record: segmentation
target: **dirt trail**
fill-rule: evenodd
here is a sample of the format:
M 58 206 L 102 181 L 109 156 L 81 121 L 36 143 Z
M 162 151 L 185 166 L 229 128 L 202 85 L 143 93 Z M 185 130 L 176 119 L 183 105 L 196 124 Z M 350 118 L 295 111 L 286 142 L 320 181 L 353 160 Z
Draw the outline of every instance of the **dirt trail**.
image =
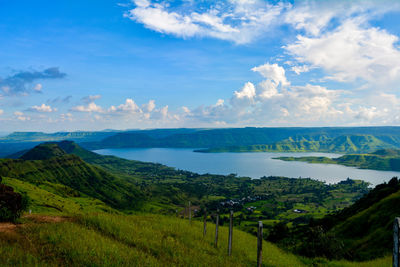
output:
M 18 226 L 19 227 L 23 227 L 37 223 L 57 223 L 70 220 L 72 219 L 69 217 L 57 216 L 39 215 L 33 214 L 29 214 L 31 215 L 25 215 L 21 217 L 24 219 L 29 219 L 29 221 L 25 223 L 20 224 L 16 224 L 7 222 L 0 222 L 0 233 L 14 233 Z
M 11 223 L 0 223 L 0 232 L 9 233 L 14 232 L 17 226 L 15 224 Z

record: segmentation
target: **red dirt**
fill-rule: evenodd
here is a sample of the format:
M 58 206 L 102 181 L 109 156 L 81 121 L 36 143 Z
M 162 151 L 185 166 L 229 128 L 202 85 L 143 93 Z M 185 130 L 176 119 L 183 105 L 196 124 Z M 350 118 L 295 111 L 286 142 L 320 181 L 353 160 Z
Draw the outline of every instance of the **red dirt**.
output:
M 26 215 L 22 217 L 25 218 L 30 219 L 34 222 L 39 223 L 57 223 L 69 220 L 71 219 L 69 217 L 55 216 L 40 215 L 36 215 L 30 214 L 32 215 Z
M 0 223 L 0 232 L 9 233 L 10 233 L 14 232 L 17 226 L 15 224 L 11 223 Z
M 29 225 L 33 223 L 57 223 L 65 221 L 72 219 L 68 217 L 56 216 L 38 215 L 34 215 L 32 214 L 30 215 L 24 215 L 23 218 L 28 219 L 31 221 L 23 224 L 17 224 L 6 222 L 0 222 L 0 233 L 14 233 L 18 226 L 19 227 L 24 227 Z

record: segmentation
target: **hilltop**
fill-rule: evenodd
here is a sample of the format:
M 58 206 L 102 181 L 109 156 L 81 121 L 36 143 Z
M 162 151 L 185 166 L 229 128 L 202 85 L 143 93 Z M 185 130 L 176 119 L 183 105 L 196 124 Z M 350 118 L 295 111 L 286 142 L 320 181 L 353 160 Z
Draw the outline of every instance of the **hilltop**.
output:
M 113 207 L 132 209 L 140 204 L 143 196 L 139 189 L 133 184 L 119 178 L 102 169 L 87 163 L 77 156 L 66 152 L 57 144 L 51 143 L 46 143 L 37 146 L 22 155 L 20 159 L 0 159 L 0 176 L 16 179 L 34 184 L 49 183 L 64 185 L 84 194 L 98 199 L 108 204 Z

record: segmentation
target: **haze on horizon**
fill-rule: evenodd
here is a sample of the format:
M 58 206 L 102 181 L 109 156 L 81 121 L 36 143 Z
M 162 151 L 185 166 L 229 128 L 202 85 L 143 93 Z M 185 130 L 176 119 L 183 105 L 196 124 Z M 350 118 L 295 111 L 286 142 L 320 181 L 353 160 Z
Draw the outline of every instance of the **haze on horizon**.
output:
M 345 126 L 400 125 L 400 27 L 400 1 L 260 1 L 256 0 L 226 1 L 151 1 L 147 0 L 95 1 L 17 1 L 0 1 L 0 131 L 57 131 L 148 128 L 276 126 Z

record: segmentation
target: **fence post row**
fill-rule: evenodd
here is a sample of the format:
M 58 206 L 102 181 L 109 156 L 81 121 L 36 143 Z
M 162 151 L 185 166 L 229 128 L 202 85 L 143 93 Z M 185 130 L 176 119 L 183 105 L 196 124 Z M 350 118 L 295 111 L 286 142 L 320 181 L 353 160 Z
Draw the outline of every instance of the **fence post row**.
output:
M 188 204 L 189 214 L 189 221 L 191 224 L 191 204 L 190 200 Z
M 263 233 L 263 225 L 262 221 L 259 221 L 258 224 L 258 231 L 257 253 L 257 267 L 261 267 L 262 265 L 262 251 Z
M 232 252 L 232 243 L 233 227 L 233 210 L 231 210 L 230 213 L 230 219 L 229 230 L 228 247 L 228 255 L 231 256 Z
M 207 236 L 206 235 L 206 230 L 207 216 L 207 210 L 205 207 L 204 213 L 204 217 L 203 232 L 203 237 Z
M 400 246 L 399 237 L 400 219 L 399 217 L 396 217 L 393 224 L 393 239 L 394 243 L 393 246 L 393 267 L 400 267 L 399 246 Z
M 217 249 L 218 245 L 218 235 L 219 219 L 219 208 L 217 211 L 216 217 L 216 221 L 215 236 L 215 240 L 214 245 Z

